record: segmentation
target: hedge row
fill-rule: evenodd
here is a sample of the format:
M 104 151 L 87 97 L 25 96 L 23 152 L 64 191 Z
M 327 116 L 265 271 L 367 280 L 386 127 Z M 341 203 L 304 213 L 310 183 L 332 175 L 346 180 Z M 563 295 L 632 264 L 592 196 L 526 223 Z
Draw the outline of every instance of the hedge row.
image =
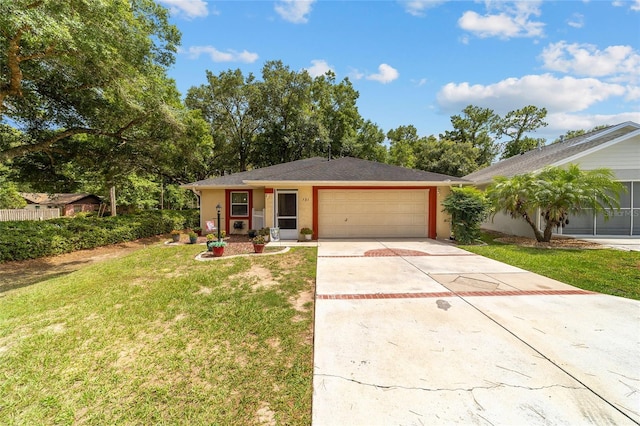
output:
M 199 215 L 197 210 L 165 211 L 149 211 L 128 215 L 101 218 L 91 217 L 62 218 L 44 221 L 22 221 L 0 222 L 0 262 L 38 258 L 87 249 L 168 233 L 173 229 L 180 229 L 199 226 Z

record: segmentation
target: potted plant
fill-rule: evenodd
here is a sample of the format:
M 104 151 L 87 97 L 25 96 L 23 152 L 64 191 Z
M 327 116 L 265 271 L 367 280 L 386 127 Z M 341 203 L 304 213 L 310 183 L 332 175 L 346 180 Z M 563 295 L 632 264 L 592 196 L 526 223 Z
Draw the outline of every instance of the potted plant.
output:
M 180 238 L 180 231 L 175 229 L 170 232 L 172 239 L 173 242 L 179 242 Z
M 250 239 L 251 239 L 255 238 L 258 234 L 258 231 L 254 229 L 249 229 L 247 233 Z
M 191 231 L 188 233 L 189 239 L 190 244 L 194 244 L 197 243 L 198 235 L 196 232 L 192 231 Z
M 202 236 L 202 228 L 200 227 L 194 227 L 193 230 L 197 235 L 198 236 Z
M 208 234 L 206 238 L 207 238 L 206 244 L 207 248 L 208 251 L 212 251 L 213 245 L 212 245 L 215 240 L 216 242 L 216 238 L 215 234 Z
M 210 251 L 212 251 L 214 257 L 221 257 L 224 253 L 224 248 L 227 244 L 227 243 L 221 240 L 222 241 L 213 240 L 215 241 L 208 242 L 206 246 L 211 247 Z
M 252 239 L 255 254 L 256 253 L 263 253 L 266 242 L 265 237 L 261 235 L 258 235 Z
M 258 236 L 260 236 L 264 237 L 265 242 L 269 241 L 270 229 L 271 228 L 266 227 L 261 229 L 258 232 Z
M 304 237 L 305 240 L 312 240 L 313 230 L 307 227 L 304 228 L 302 228 L 300 232 Z

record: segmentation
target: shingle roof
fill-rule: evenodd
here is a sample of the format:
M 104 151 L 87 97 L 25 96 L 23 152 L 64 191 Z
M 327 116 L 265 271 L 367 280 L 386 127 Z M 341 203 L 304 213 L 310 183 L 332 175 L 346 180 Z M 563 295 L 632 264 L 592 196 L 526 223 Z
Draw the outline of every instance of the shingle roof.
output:
M 26 200 L 34 204 L 40 204 L 44 205 L 51 204 L 70 204 L 87 197 L 98 197 L 92 194 L 86 193 L 57 193 L 53 194 L 43 193 L 19 193 Z
M 324 182 L 454 182 L 465 183 L 464 179 L 441 174 L 411 169 L 365 160 L 348 157 L 339 158 L 330 160 L 320 157 L 310 158 L 215 178 L 192 183 L 182 186 L 189 188 L 242 185 L 246 182 L 275 182 L 279 181 Z
M 632 122 L 627 122 L 595 131 L 554 144 L 544 146 L 504 160 L 465 176 L 462 178 L 478 183 L 490 182 L 496 176 L 510 177 L 518 174 L 536 171 L 550 165 L 561 164 L 566 160 L 597 147 L 639 130 L 640 125 Z

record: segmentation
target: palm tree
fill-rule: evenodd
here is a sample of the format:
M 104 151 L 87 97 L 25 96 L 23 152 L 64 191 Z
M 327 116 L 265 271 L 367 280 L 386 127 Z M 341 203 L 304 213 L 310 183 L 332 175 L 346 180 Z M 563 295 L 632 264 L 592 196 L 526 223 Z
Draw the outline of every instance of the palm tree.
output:
M 548 167 L 540 171 L 517 175 L 511 178 L 501 177 L 494 178 L 494 182 L 487 190 L 487 196 L 494 208 L 494 212 L 502 211 L 509 214 L 512 218 L 523 218 L 532 228 L 538 242 L 550 242 L 554 228 L 568 223 L 568 214 L 579 214 L 583 208 L 592 208 L 596 214 L 604 213 L 606 220 L 614 209 L 619 209 L 619 194 L 626 188 L 619 182 L 615 181 L 612 171 L 604 168 L 584 171 L 574 164 L 570 164 L 566 169 L 558 167 Z M 537 227 L 534 218 L 538 210 L 545 223 L 542 231 Z

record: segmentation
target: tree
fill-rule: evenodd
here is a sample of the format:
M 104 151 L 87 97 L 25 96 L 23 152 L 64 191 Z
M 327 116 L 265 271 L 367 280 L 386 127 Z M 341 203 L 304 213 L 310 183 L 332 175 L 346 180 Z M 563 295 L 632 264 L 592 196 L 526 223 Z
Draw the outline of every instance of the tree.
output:
M 505 117 L 500 120 L 498 135 L 499 137 L 506 136 L 510 139 L 505 144 L 501 158 L 504 159 L 520 154 L 532 149 L 541 144 L 544 145 L 544 139 L 535 139 L 525 136 L 527 132 L 532 132 L 540 128 L 548 125 L 544 120 L 547 113 L 546 109 L 530 105 L 521 109 L 509 112 Z
M 387 138 L 390 142 L 389 153 L 389 160 L 390 164 L 408 168 L 414 168 L 416 163 L 416 154 L 419 137 L 417 133 L 417 129 L 412 125 L 405 125 L 388 131 L 387 134 Z
M 493 136 L 497 131 L 500 118 L 493 110 L 472 105 L 468 105 L 463 111 L 463 115 L 457 115 L 451 116 L 451 123 L 454 130 L 445 132 L 445 134 L 439 138 L 459 143 L 467 143 L 477 149 L 476 165 L 476 169 L 488 166 L 493 162 L 499 150 L 499 146 L 496 144 Z
M 554 228 L 567 223 L 569 214 L 579 214 L 582 208 L 593 208 L 595 213 L 604 213 L 606 218 L 615 209 L 619 207 L 619 195 L 624 189 L 622 184 L 613 180 L 614 176 L 610 169 L 599 169 L 584 171 L 574 164 L 570 164 L 566 169 L 558 167 L 548 167 L 539 172 L 534 172 L 517 175 L 511 178 L 497 177 L 487 190 L 487 196 L 496 210 L 508 213 L 513 219 L 522 218 L 532 229 L 538 242 L 550 242 Z M 535 216 L 538 210 L 544 223 L 542 231 L 536 225 Z
M 260 92 L 260 110 L 263 126 L 253 158 L 255 167 L 261 167 L 288 162 L 310 157 L 324 151 L 322 125 L 318 115 L 314 111 L 312 99 L 312 79 L 306 70 L 299 72 L 292 71 L 280 61 L 269 61 L 264 66 L 262 72 L 263 81 L 258 84 Z
M 44 0 L 3 0 L 0 7 L 0 123 L 10 123 L 22 131 L 23 138 L 7 147 L 0 141 L 0 162 L 33 152 L 52 151 L 68 143 L 74 135 L 94 135 L 103 137 L 113 144 L 130 144 L 137 140 L 139 127 L 153 116 L 170 120 L 158 87 L 175 83 L 166 77 L 164 68 L 172 64 L 180 36 L 176 27 L 168 23 L 168 11 L 151 0 L 123 0 L 101 1 L 68 0 L 63 2 Z
M 336 75 L 330 71 L 324 75 L 314 78 L 312 85 L 312 113 L 316 115 L 322 141 L 331 144 L 331 152 L 335 155 L 345 155 L 345 145 L 356 136 L 358 129 L 363 121 L 358 111 L 356 104 L 359 94 L 353 87 L 348 77 L 336 84 Z
M 354 138 L 345 140 L 342 147 L 341 154 L 352 157 L 385 163 L 388 156 L 387 149 L 384 145 L 385 137 L 384 131 L 377 125 L 369 120 L 366 120 L 358 130 Z
M 207 78 L 208 84 L 189 89 L 185 104 L 192 109 L 199 109 L 210 126 L 214 141 L 217 143 L 216 151 L 217 155 L 216 162 L 220 170 L 245 171 L 249 165 L 252 152 L 255 148 L 257 136 L 262 127 L 262 114 L 259 107 L 260 103 L 260 93 L 253 74 L 245 77 L 240 69 L 224 71 L 217 76 L 207 70 Z
M 479 149 L 475 147 L 469 142 L 456 142 L 445 139 L 438 140 L 433 136 L 419 139 L 417 148 L 415 168 L 436 173 L 459 177 L 464 176 L 476 170 L 477 166 L 476 160 L 479 154 Z

